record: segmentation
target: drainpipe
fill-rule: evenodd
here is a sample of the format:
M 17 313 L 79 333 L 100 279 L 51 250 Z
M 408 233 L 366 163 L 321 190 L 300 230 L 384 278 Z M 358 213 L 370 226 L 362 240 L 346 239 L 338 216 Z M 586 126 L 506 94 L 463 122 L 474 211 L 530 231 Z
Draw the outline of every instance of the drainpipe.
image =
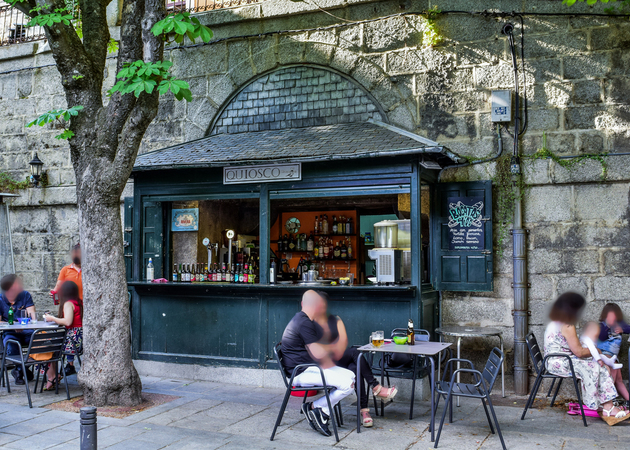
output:
M 520 183 L 522 175 L 520 165 L 518 147 L 519 135 L 525 131 L 520 129 L 519 122 L 520 117 L 518 68 L 513 33 L 514 26 L 510 23 L 506 23 L 501 31 L 508 37 L 511 52 L 514 74 L 515 102 L 514 137 L 514 144 L 511 168 L 515 198 L 513 221 L 513 227 L 511 231 L 513 246 L 513 280 L 512 284 L 514 299 L 514 387 L 516 395 L 528 395 L 528 351 L 525 339 L 528 331 L 528 318 L 529 314 L 527 292 L 528 287 L 527 276 L 527 230 L 523 229 L 522 206 Z

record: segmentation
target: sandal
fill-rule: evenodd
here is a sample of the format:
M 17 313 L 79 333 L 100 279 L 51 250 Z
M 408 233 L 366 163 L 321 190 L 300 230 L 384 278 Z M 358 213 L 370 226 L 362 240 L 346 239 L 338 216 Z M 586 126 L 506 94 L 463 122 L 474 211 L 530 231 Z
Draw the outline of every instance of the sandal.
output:
M 62 379 L 60 376 L 58 376 L 51 380 L 49 380 L 48 379 L 47 384 L 43 389 L 43 391 L 52 391 L 56 389 L 57 385 L 58 384 L 59 384 Z M 50 384 L 50 387 L 47 385 Z
M 373 420 L 371 416 L 370 417 L 369 409 L 361 409 L 360 413 L 361 413 L 362 426 L 366 428 L 369 428 L 373 426 Z
M 395 385 L 391 387 L 386 389 L 387 393 L 383 392 L 383 387 L 384 386 L 378 385 L 374 391 L 373 389 L 373 394 L 380 399 L 385 400 L 392 401 L 393 399 L 396 395 L 398 391 Z M 381 392 L 382 392 L 384 393 L 382 395 Z
M 601 412 L 600 411 L 600 416 L 609 426 L 613 426 L 620 422 L 621 422 L 630 418 L 630 413 L 623 411 L 618 409 L 618 411 L 614 416 L 610 415 L 615 408 L 614 406 L 607 410 L 603 408 Z

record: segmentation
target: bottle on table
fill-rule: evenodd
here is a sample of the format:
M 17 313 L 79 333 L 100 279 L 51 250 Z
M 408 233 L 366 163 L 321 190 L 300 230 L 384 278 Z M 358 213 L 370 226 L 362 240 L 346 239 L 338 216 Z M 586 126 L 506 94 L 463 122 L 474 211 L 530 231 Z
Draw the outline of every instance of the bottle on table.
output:
M 14 323 L 14 310 L 12 305 L 9 309 L 8 314 L 7 321 L 9 325 L 13 325 Z
M 408 323 L 407 336 L 407 344 L 410 345 L 415 345 L 415 334 L 413 320 L 409 319 Z
M 154 280 L 154 266 L 152 260 L 152 258 L 149 258 L 149 261 L 147 266 L 146 275 L 146 281 L 150 282 Z

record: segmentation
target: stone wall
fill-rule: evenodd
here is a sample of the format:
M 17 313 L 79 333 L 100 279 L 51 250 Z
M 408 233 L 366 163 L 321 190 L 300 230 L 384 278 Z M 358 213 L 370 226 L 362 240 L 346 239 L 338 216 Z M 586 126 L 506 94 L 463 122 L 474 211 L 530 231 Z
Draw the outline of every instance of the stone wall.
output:
M 143 152 L 202 137 L 239 91 L 265 73 L 287 66 L 303 65 L 329 67 L 360 84 L 384 111 L 388 122 L 438 141 L 463 156 L 490 157 L 497 149 L 496 131 L 490 121 L 489 90 L 512 87 L 513 77 L 507 41 L 500 31 L 505 20 L 479 15 L 444 13 L 436 22 L 444 41 L 433 49 L 422 45 L 427 22 L 419 15 L 387 16 L 425 10 L 435 2 L 407 0 L 399 1 L 331 0 L 317 2 L 331 13 L 325 14 L 307 2 L 269 0 L 258 4 L 206 13 L 199 16 L 215 31 L 216 44 L 170 49 L 166 54 L 174 63 L 174 73 L 190 83 L 194 101 L 187 103 L 165 97 L 141 147 Z M 617 301 L 630 316 L 628 259 L 630 255 L 629 208 L 629 155 L 607 157 L 608 177 L 602 182 L 600 164 L 590 160 L 570 171 L 547 159 L 526 163 L 527 182 L 533 185 L 525 193 L 525 221 L 530 230 L 529 259 L 531 326 L 540 338 L 547 308 L 554 296 L 568 288 L 583 291 L 589 300 L 588 316 L 594 318 L 605 301 Z M 562 156 L 596 152 L 629 153 L 630 24 L 626 20 L 604 17 L 524 16 L 525 76 L 529 106 L 528 129 L 522 139 L 522 153 L 533 154 L 541 145 L 545 133 L 548 148 Z M 12 203 L 17 268 L 38 293 L 48 288 L 77 234 L 72 172 L 65 146 L 53 138 L 56 131 L 49 128 L 25 129 L 24 124 L 48 109 L 65 105 L 57 74 L 44 42 L 0 48 L 0 103 L 7 117 L 0 124 L 0 168 L 24 177 L 33 151 L 38 151 L 49 172 L 50 187 L 30 190 Z M 504 255 L 497 263 L 494 293 L 444 293 L 443 316 L 444 324 L 478 324 L 504 328 L 509 353 L 512 347 L 511 244 L 506 243 Z M 579 3 L 568 11 L 558 0 L 482 1 L 474 2 L 476 10 L 519 10 L 531 13 L 602 12 Z M 494 173 L 492 163 L 445 173 L 445 181 L 486 179 Z M 447 0 L 436 3 L 443 10 L 470 10 L 470 1 Z M 107 88 L 114 83 L 114 60 L 107 61 Z M 520 20 L 510 17 L 519 39 Z M 511 138 L 503 131 L 506 150 L 511 147 Z M 470 345 L 488 349 L 482 341 Z

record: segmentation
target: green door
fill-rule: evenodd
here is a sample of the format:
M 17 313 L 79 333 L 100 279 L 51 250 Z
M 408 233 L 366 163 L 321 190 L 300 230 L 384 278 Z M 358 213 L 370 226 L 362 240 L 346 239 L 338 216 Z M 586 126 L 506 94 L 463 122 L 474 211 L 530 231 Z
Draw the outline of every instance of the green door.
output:
M 432 186 L 431 205 L 431 280 L 435 290 L 464 291 L 493 291 L 492 185 L 490 180 L 483 181 L 437 184 Z
M 124 223 L 123 235 L 124 257 L 126 273 L 126 278 L 128 282 L 132 280 L 133 274 L 133 197 L 125 197 L 124 202 L 123 225 Z

